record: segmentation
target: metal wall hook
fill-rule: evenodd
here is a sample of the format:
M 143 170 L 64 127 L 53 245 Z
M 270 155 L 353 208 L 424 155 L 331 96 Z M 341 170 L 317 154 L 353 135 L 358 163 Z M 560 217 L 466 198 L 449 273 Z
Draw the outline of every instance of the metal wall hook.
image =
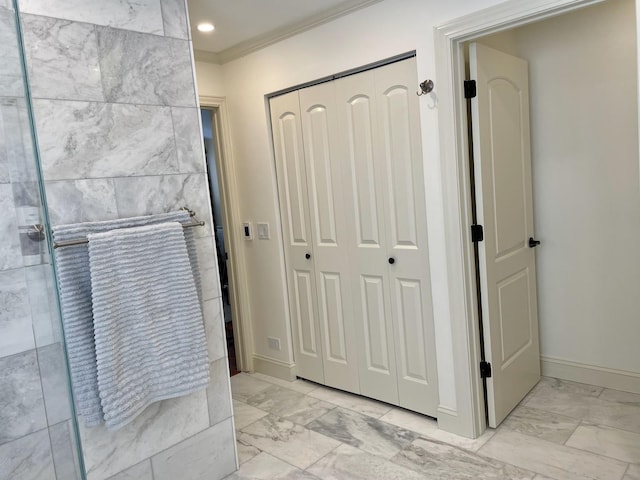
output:
M 419 84 L 419 86 L 421 91 L 415 93 L 419 96 L 425 95 L 433 91 L 434 87 L 434 83 L 432 80 L 428 79 Z

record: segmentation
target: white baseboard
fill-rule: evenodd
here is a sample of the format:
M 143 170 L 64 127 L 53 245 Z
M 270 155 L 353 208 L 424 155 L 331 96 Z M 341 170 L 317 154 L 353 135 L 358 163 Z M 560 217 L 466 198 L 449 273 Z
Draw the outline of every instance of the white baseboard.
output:
M 640 394 L 640 373 L 631 372 L 589 365 L 580 363 L 546 356 L 542 356 L 541 361 L 542 375 L 582 383 L 629 392 Z
M 257 354 L 253 354 L 253 366 L 255 371 L 267 375 L 288 381 L 292 381 L 296 379 L 296 375 L 295 364 L 291 364 Z

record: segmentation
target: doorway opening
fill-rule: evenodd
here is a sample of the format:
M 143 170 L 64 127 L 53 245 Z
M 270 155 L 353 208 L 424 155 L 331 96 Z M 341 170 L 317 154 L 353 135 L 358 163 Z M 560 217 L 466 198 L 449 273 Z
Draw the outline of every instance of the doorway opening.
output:
M 213 219 L 219 281 L 221 291 L 224 320 L 224 328 L 228 354 L 230 376 L 240 373 L 236 353 L 236 339 L 234 333 L 234 320 L 232 304 L 229 270 L 228 232 L 225 232 L 224 211 L 225 206 L 222 193 L 220 155 L 219 140 L 216 136 L 216 108 L 201 108 L 201 115 L 204 147 L 206 160 L 207 176 L 211 198 L 212 212 Z

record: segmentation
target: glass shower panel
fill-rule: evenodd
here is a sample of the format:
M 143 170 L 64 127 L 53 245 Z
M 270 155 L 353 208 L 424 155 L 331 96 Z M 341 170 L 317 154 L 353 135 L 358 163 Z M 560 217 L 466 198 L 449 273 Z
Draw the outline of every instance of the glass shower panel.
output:
M 15 4 L 6 0 L 0 0 L 0 210 L 0 366 L 0 480 L 16 479 L 63 480 L 83 479 L 77 432 L 71 399 L 52 265 L 44 225 L 48 224 L 42 192 L 30 112 Z

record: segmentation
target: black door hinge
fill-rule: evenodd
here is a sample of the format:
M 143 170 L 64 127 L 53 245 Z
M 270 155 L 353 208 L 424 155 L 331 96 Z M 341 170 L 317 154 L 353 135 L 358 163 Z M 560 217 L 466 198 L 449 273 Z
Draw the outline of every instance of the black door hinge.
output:
M 491 364 L 485 361 L 481 361 L 480 364 L 480 370 L 481 378 L 488 378 L 492 377 L 492 373 Z
M 480 225 L 474 224 L 475 225 L 471 225 L 471 238 L 474 243 L 480 242 L 484 240 L 483 227 L 484 226 Z
M 467 80 L 465 81 L 464 82 L 464 95 L 466 99 L 476 98 L 477 94 L 476 81 L 474 80 Z

